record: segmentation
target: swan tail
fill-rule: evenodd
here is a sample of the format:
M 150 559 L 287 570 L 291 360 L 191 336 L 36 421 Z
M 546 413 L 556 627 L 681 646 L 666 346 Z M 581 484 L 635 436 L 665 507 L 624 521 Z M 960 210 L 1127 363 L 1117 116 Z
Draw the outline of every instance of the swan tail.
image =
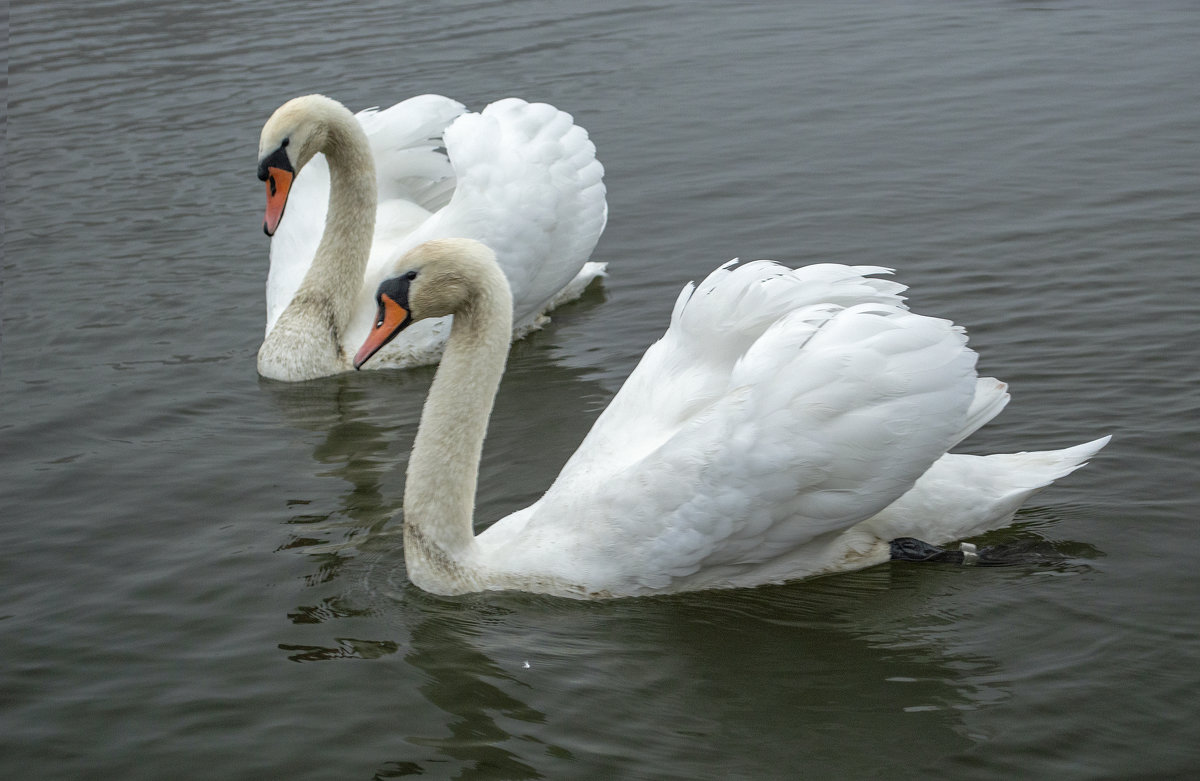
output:
M 938 546 L 1009 525 L 1018 510 L 1033 494 L 1083 466 L 1111 440 L 1110 435 L 1066 449 L 979 456 L 948 453 L 933 464 L 901 498 L 862 524 L 883 541 L 912 536 Z
M 1023 474 L 1027 470 L 1034 490 L 1044 487 L 1086 465 L 1091 458 L 1110 442 L 1111 434 L 1073 447 L 1058 450 L 1026 452 L 1012 454 L 1011 458 L 1021 457 Z
M 550 320 L 548 316 L 550 312 L 581 297 L 588 286 L 595 280 L 606 276 L 607 263 L 588 261 L 577 275 L 543 308 L 530 314 L 514 325 L 513 339 L 518 339 L 543 327 Z
M 562 305 L 578 299 L 593 281 L 607 276 L 607 263 L 588 261 L 572 281 L 560 291 L 547 307 L 547 312 Z

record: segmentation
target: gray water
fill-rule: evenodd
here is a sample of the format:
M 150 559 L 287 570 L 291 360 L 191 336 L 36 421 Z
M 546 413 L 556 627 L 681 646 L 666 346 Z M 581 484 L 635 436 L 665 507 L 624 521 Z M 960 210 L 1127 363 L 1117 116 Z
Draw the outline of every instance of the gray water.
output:
M 0 774 L 10 779 L 731 778 L 1129 778 L 1185 776 L 1200 766 L 1200 525 L 1197 521 L 1200 352 L 1200 8 L 1195 3 L 989 2 L 801 3 L 636 2 L 126 2 L 14 2 L 10 20 L 0 437 Z M 612 218 L 595 254 L 612 276 L 514 349 L 485 451 L 478 508 L 483 525 L 539 496 L 667 318 L 679 286 L 732 257 L 895 266 L 915 309 L 967 325 L 983 371 L 1012 383 L 1012 405 L 966 445 L 970 453 L 1059 447 L 1113 433 L 1114 441 L 1090 466 L 1036 497 L 1014 526 L 983 541 L 1042 543 L 1065 557 L 1059 563 L 978 570 L 898 565 L 773 588 L 588 604 L 515 594 L 435 599 L 406 582 L 397 528 L 406 456 L 432 371 L 372 372 L 286 387 L 255 377 L 268 249 L 255 163 L 260 124 L 286 98 L 319 90 L 356 109 L 435 91 L 479 107 L 508 94 L 555 103 L 589 130 L 606 167 Z

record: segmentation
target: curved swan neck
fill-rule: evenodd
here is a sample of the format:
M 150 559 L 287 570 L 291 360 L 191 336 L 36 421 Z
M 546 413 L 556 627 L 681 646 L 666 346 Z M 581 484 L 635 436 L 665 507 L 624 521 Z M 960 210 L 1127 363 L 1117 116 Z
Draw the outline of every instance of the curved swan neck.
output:
M 344 327 L 349 318 L 352 303 L 361 286 L 374 235 L 377 204 L 376 177 L 373 158 L 367 138 L 356 118 L 344 107 L 337 105 L 322 113 L 325 137 L 321 150 L 327 158 L 330 176 L 330 196 L 324 232 L 300 291 L 320 289 L 336 299 L 344 319 L 340 324 Z
M 506 280 L 495 263 L 488 263 L 482 283 L 466 308 L 455 313 L 446 348 L 428 395 L 408 465 L 404 502 L 406 563 L 410 579 L 424 590 L 445 594 L 462 593 L 481 589 L 483 574 L 471 559 L 474 548 L 473 518 L 479 461 L 494 400 L 504 369 L 511 335 L 512 301 Z
M 326 98 L 309 108 L 316 150 L 326 154 L 330 178 L 330 195 L 324 231 L 309 268 L 299 288 L 267 336 L 259 352 L 259 371 L 265 375 L 295 380 L 313 378 L 350 367 L 342 339 L 351 319 L 356 298 L 361 288 L 374 237 L 377 200 L 375 168 L 369 142 L 357 119 L 343 106 Z

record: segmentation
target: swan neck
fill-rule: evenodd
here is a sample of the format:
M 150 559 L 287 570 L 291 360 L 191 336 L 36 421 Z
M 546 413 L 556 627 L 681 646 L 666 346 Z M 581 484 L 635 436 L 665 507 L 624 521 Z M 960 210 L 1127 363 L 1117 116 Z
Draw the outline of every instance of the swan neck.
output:
M 497 267 L 499 286 L 489 285 L 473 299 L 469 308 L 456 312 L 443 356 L 428 395 L 408 465 L 404 503 L 406 563 L 410 579 L 425 590 L 445 594 L 464 593 L 486 588 L 483 571 L 476 560 L 473 522 L 479 464 L 491 410 L 505 366 L 511 335 L 512 304 L 506 281 Z
M 350 318 L 353 302 L 362 284 L 373 240 L 377 205 L 376 178 L 373 159 L 367 138 L 357 120 L 349 111 L 342 110 L 328 118 L 325 142 L 321 150 L 327 158 L 330 177 L 330 194 L 324 232 L 309 270 L 299 290 L 313 293 L 324 293 L 334 305 L 340 328 L 344 329 Z
M 374 163 L 368 140 L 356 118 L 341 105 L 321 108 L 313 118 L 319 149 L 327 158 L 330 180 L 330 193 L 324 232 L 304 279 L 259 349 L 258 370 L 266 376 L 291 380 L 311 379 L 351 368 L 344 340 L 363 281 L 373 241 L 377 201 Z

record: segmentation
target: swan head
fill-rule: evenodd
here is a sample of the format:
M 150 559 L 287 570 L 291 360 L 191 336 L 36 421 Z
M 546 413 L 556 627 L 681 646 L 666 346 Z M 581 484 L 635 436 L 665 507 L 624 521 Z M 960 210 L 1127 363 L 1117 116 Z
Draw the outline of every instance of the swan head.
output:
M 401 272 L 384 280 L 376 290 L 377 313 L 370 332 L 355 356 L 354 365 L 357 370 L 377 352 L 417 320 L 465 313 L 480 301 L 500 299 L 504 313 L 511 318 L 511 294 L 506 277 L 498 265 L 492 250 L 480 242 L 468 239 L 443 239 L 424 242 L 408 252 L 395 264 Z
M 278 108 L 264 125 L 260 137 L 258 163 L 258 178 L 266 183 L 267 205 L 263 231 L 270 237 L 274 234 L 283 215 L 293 180 L 298 173 L 326 144 L 331 119 L 353 118 L 349 110 L 336 101 L 320 95 L 309 95 L 292 99 Z

